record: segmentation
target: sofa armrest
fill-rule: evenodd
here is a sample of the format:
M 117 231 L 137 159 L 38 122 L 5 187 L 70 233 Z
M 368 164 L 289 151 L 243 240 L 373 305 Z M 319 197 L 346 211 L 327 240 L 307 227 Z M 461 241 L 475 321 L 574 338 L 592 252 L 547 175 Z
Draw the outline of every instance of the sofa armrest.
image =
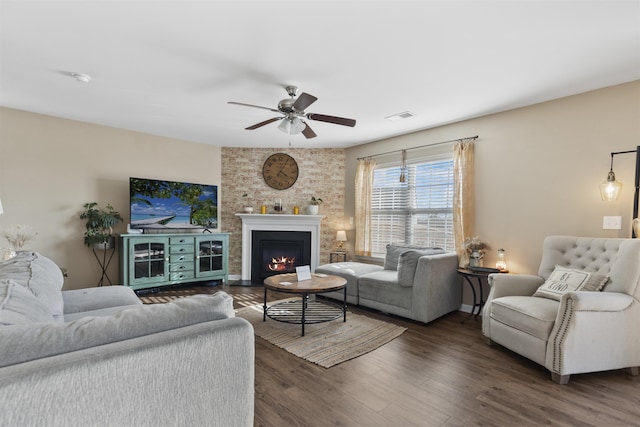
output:
M 640 339 L 633 329 L 636 325 L 640 324 L 640 304 L 631 296 L 623 293 L 578 291 L 565 293 L 561 299 L 556 319 L 548 340 L 545 362 L 545 366 L 552 372 L 562 376 L 577 373 L 599 371 L 631 367 L 640 365 Z
M 562 296 L 561 306 L 566 308 L 566 299 L 570 299 L 572 303 L 574 311 L 605 312 L 616 312 L 623 311 L 630 307 L 634 300 L 634 298 L 627 294 L 612 292 L 600 292 L 579 291 L 575 292 L 568 292 Z
M 252 426 L 254 417 L 255 343 L 252 325 L 243 318 L 230 318 L 200 323 L 126 340 L 0 368 L 0 398 L 3 408 L 0 418 L 0 425 L 205 425 Z
M 487 301 L 504 296 L 530 296 L 534 294 L 538 287 L 544 283 L 544 278 L 535 275 L 519 274 L 509 274 L 495 273 L 489 275 L 488 282 L 491 289 Z
M 412 318 L 426 323 L 459 308 L 462 302 L 462 295 L 461 276 L 457 273 L 458 263 L 458 256 L 454 253 L 444 253 L 446 254 L 428 255 L 419 258 L 415 274 L 413 285 Z

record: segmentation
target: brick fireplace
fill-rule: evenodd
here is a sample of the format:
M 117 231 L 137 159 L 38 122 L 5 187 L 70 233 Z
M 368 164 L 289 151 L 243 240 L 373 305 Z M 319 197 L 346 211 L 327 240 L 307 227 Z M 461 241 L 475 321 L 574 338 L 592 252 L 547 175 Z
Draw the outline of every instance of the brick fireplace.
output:
M 267 250 L 282 248 L 289 249 L 296 253 L 283 254 L 282 256 L 296 258 L 297 265 L 309 265 L 312 272 L 319 265 L 320 253 L 320 230 L 322 215 L 257 214 L 235 214 L 242 219 L 242 280 L 254 280 L 259 281 L 272 274 L 263 270 L 265 262 L 262 256 L 256 256 L 258 252 L 254 252 L 255 237 L 266 236 L 271 242 L 271 249 L 267 248 Z M 268 267 L 277 274 L 278 270 L 284 270 L 293 266 L 286 266 L 287 260 L 275 259 L 276 263 Z M 299 250 L 294 248 L 298 245 L 291 242 L 300 241 L 299 245 L 307 245 L 305 238 L 308 243 L 308 251 L 305 255 L 305 249 L 301 246 Z M 261 272 L 257 277 L 256 272 L 259 268 Z M 277 265 L 281 261 L 286 265 Z

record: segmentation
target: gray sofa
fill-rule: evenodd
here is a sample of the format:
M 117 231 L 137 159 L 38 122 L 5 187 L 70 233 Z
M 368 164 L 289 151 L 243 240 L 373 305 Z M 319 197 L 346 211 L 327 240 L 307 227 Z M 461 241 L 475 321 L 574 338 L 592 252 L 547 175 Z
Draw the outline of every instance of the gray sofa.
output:
M 327 264 L 316 268 L 315 273 L 338 275 L 347 279 L 347 302 L 426 323 L 459 309 L 462 301 L 461 278 L 457 273 L 458 261 L 456 253 L 445 253 L 442 249 L 397 245 L 387 245 L 384 266 L 355 262 L 342 262 Z M 322 295 L 342 301 L 344 297 L 343 292 L 333 292 Z
M 151 426 L 166 425 L 253 426 L 254 404 L 254 337 L 252 327 L 246 320 L 234 317 L 232 298 L 224 292 L 190 297 L 166 304 L 143 305 L 131 289 L 120 286 L 61 291 L 63 279 L 60 269 L 49 259 L 37 253 L 22 253 L 13 259 L 0 264 L 0 425 L 87 426 Z

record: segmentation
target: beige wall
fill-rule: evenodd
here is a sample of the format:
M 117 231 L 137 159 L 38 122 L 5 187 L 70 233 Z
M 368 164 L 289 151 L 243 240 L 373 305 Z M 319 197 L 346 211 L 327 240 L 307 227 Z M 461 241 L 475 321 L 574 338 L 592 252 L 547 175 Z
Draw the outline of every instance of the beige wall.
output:
M 68 269 L 69 276 L 65 283 L 65 290 L 96 286 L 100 276 L 98 264 L 89 248 L 83 245 L 84 222 L 78 218 L 84 202 L 97 201 L 101 206 L 110 202 L 129 222 L 129 176 L 135 176 L 220 185 L 220 147 L 192 143 L 4 108 L 0 108 L 0 196 L 5 212 L 0 218 L 0 231 L 16 224 L 26 224 L 38 232 L 38 238 L 26 247 L 41 252 Z M 114 283 L 119 283 L 118 260 L 113 260 L 108 274 Z M 126 229 L 126 224 L 121 224 L 115 231 L 123 233 Z M 0 248 L 8 246 L 2 234 Z
M 487 265 L 495 262 L 495 248 L 506 248 L 510 270 L 527 274 L 538 270 L 542 238 L 549 234 L 571 234 L 588 236 L 629 237 L 635 159 L 632 154 L 616 156 L 614 167 L 618 179 L 625 184 L 620 200 L 612 203 L 601 202 L 597 188 L 608 172 L 611 151 L 633 150 L 640 142 L 640 81 L 596 91 L 343 150 L 267 149 L 230 149 L 181 141 L 9 109 L 0 107 L 0 195 L 5 211 L 0 218 L 0 230 L 15 224 L 28 224 L 40 233 L 30 248 L 43 252 L 68 269 L 67 289 L 95 286 L 99 277 L 99 269 L 91 251 L 82 244 L 83 222 L 78 218 L 83 202 L 110 202 L 128 219 L 128 179 L 131 175 L 220 185 L 221 230 L 237 232 L 240 224 L 233 214 L 239 211 L 242 203 L 237 199 L 245 190 L 255 195 L 255 206 L 281 195 L 286 207 L 304 203 L 313 193 L 328 201 L 320 208 L 331 220 L 324 229 L 322 263 L 334 243 L 332 232 L 342 226 L 349 228 L 348 217 L 354 215 L 354 174 L 357 157 L 469 136 L 479 135 L 476 152 L 476 234 L 489 241 L 492 249 L 487 256 Z M 300 184 L 282 192 L 268 189 L 260 177 L 261 165 L 268 155 L 278 150 L 292 154 L 302 165 Z M 623 229 L 618 231 L 602 230 L 603 215 L 623 216 Z M 110 271 L 110 278 L 118 280 L 116 261 Z M 412 150 L 410 156 L 423 155 L 425 150 Z M 239 267 L 232 263 L 231 274 L 239 274 Z M 237 242 L 231 245 L 232 254 L 240 250 Z M 350 230 L 348 248 L 352 250 L 353 234 Z M 0 249 L 8 244 L 0 237 Z M 344 185 L 344 199 L 339 194 Z
M 510 271 L 520 273 L 536 273 L 540 260 L 542 239 L 549 234 L 562 234 L 601 237 L 630 237 L 635 157 L 631 154 L 615 156 L 614 166 L 617 178 L 624 183 L 623 193 L 617 202 L 601 202 L 598 185 L 606 179 L 612 151 L 634 150 L 640 143 L 640 80 L 630 83 L 436 128 L 346 149 L 346 180 L 345 215 L 352 216 L 354 211 L 354 176 L 358 157 L 477 135 L 475 171 L 476 189 L 475 234 L 489 242 L 491 247 L 484 265 L 495 264 L 497 248 L 505 247 Z M 622 215 L 622 230 L 602 230 L 603 215 Z M 409 155 L 424 154 L 425 150 L 414 150 Z

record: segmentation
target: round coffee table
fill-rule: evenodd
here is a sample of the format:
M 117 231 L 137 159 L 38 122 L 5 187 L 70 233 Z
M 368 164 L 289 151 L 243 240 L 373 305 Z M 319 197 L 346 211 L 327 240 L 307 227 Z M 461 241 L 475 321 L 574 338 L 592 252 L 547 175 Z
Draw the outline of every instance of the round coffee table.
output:
M 311 279 L 298 281 L 296 272 L 267 277 L 264 281 L 264 291 L 263 322 L 268 317 L 274 320 L 288 323 L 301 324 L 303 337 L 305 333 L 305 324 L 320 323 L 334 320 L 342 316 L 346 323 L 346 295 L 346 279 L 338 276 L 322 274 L 312 274 Z M 342 306 L 331 303 L 327 304 L 309 301 L 309 296 L 337 290 L 344 290 L 344 298 Z M 278 303 L 267 307 L 267 290 L 301 295 L 301 300 L 291 300 Z

